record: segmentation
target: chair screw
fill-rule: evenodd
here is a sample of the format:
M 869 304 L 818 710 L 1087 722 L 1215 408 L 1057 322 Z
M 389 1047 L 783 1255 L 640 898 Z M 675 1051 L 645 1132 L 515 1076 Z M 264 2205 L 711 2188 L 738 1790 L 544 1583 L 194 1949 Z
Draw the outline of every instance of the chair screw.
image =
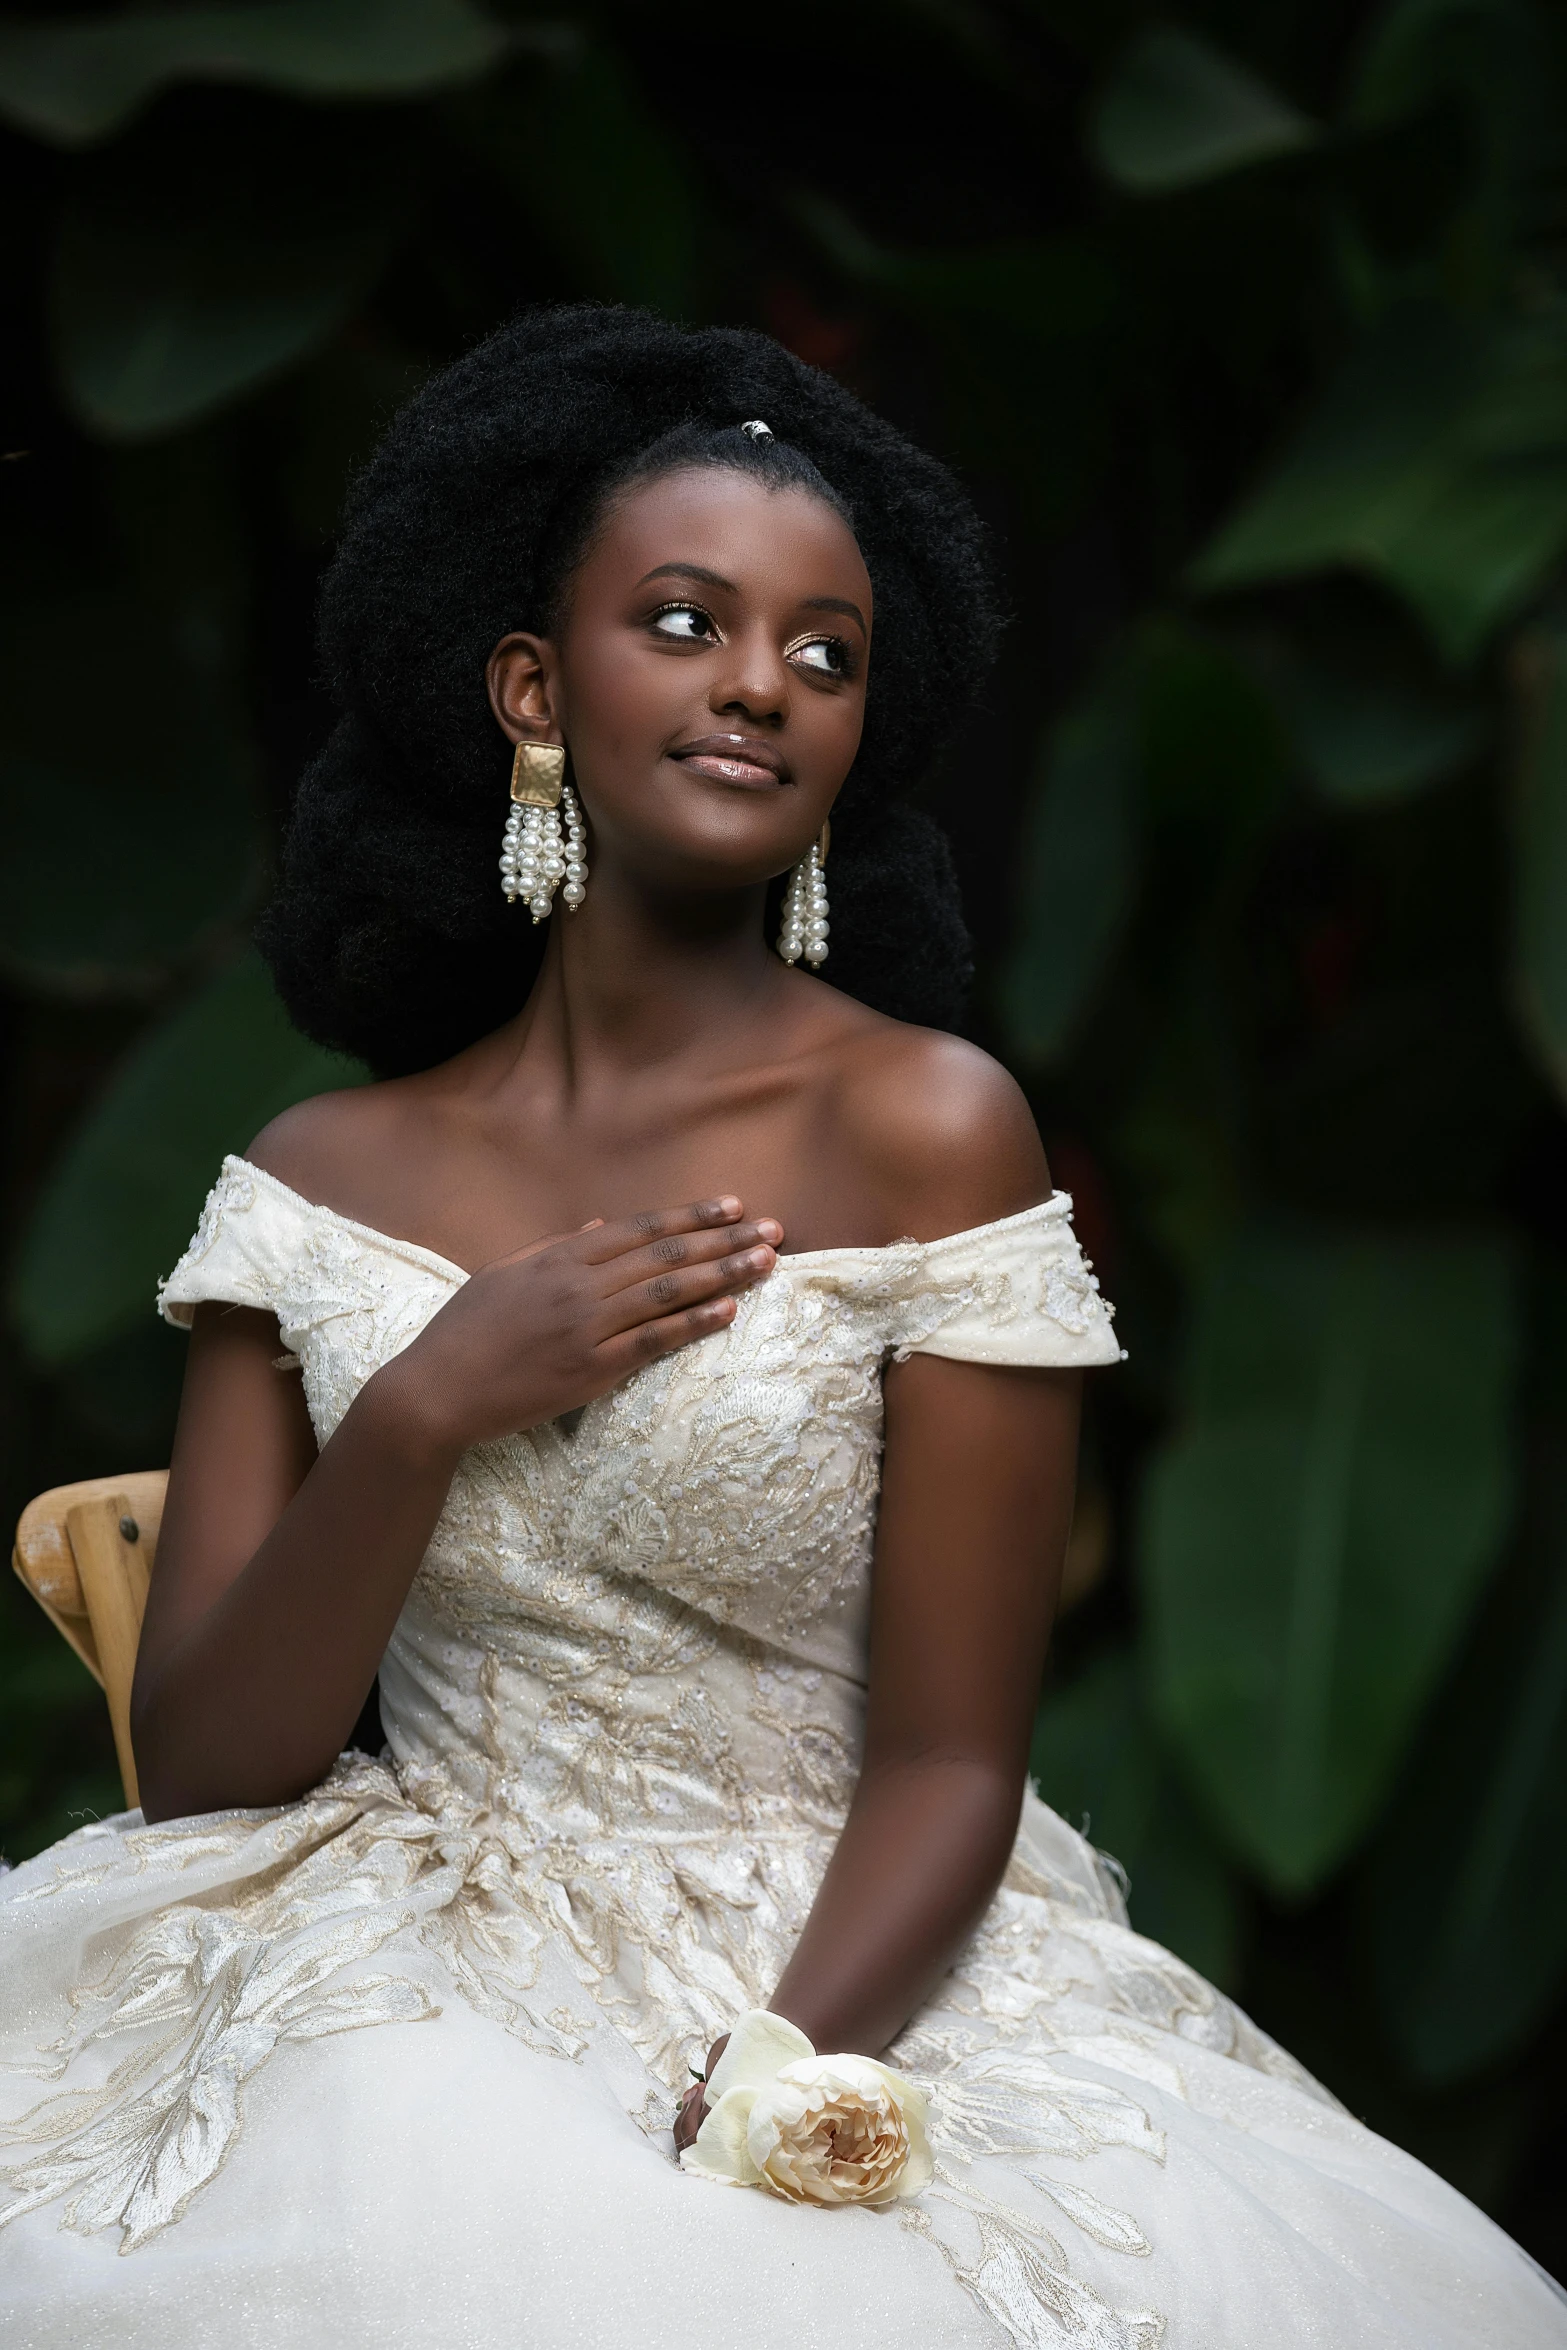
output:
M 129 1544 L 133 1544 L 139 1540 L 139 1525 L 133 1516 L 125 1515 L 119 1519 L 119 1531 L 122 1538 Z

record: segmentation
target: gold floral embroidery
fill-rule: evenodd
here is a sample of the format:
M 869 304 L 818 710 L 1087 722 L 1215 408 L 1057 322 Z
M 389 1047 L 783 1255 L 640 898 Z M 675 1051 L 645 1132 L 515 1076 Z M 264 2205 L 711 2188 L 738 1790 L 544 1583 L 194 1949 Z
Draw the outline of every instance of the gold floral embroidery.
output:
M 104 1939 L 110 1961 L 44 2050 L 5 2052 L 58 2082 L 0 2146 L 1 2222 L 58 2199 L 67 2227 L 119 2229 L 127 2252 L 168 2226 L 218 2171 L 242 2124 L 244 2084 L 283 2041 L 433 2017 L 455 1995 L 539 2054 L 597 2069 L 644 2134 L 666 2130 L 688 2057 L 771 1990 L 805 1919 L 852 1795 L 862 1735 L 867 1601 L 880 1462 L 882 1365 L 930 1341 L 1012 1361 L 1110 1359 L 1109 1324 L 1059 1201 L 954 1241 L 786 1259 L 725 1332 L 646 1371 L 564 1423 L 474 1451 L 462 1465 L 382 1667 L 388 1760 L 346 1759 L 309 1799 L 273 1814 L 82 1832 L 0 1891 L 37 1912 L 96 1887 L 145 1882 L 147 1900 Z M 1163 2144 L 1140 2104 L 1082 2075 L 1116 2030 L 1133 2080 L 1186 2040 L 1266 2071 L 1288 2062 L 1189 1971 L 1128 1932 L 1117 1887 L 1083 1842 L 1034 1804 L 1004 1890 L 953 1975 L 899 2043 L 896 2060 L 934 2087 L 940 2180 L 909 2219 L 1009 2340 L 1096 2350 L 1153 2350 L 1161 2320 L 1117 2312 L 1075 2274 L 1055 2230 L 1136 2264 L 1149 2250 L 1137 2222 L 1088 2176 L 1105 2148 L 1162 2161 Z M 241 1295 L 275 1310 L 323 1440 L 376 1367 L 406 1344 L 462 1278 L 429 1252 L 367 1234 L 232 1160 L 164 1297 L 174 1315 L 202 1296 Z

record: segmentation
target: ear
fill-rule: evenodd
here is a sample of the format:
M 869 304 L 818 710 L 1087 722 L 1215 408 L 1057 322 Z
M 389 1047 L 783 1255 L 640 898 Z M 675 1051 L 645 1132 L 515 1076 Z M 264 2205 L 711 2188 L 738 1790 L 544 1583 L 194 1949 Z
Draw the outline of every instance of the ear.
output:
M 547 639 L 520 632 L 505 636 L 492 651 L 486 666 L 486 684 L 491 708 L 503 733 L 510 742 L 561 743 L 562 737 L 555 710 L 556 667 L 554 649 Z

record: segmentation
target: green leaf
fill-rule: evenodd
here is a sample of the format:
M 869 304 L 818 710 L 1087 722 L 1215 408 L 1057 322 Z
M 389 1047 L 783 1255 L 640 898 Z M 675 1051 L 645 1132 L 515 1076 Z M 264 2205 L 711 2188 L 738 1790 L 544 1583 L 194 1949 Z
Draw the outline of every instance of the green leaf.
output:
M 826 258 L 858 289 L 865 289 L 931 339 L 939 358 L 948 429 L 954 451 L 977 468 L 1007 477 L 1035 529 L 1053 532 L 1090 500 L 1111 459 L 1109 364 L 1122 293 L 1106 252 L 1084 235 L 1007 239 L 923 252 L 882 246 L 841 207 L 813 192 L 795 196 L 789 209 Z
M 298 129 L 286 144 L 270 122 L 244 137 L 231 125 L 204 125 L 186 137 L 131 141 L 91 167 L 64 218 L 52 269 L 51 322 L 55 359 L 67 398 L 89 431 L 128 441 L 171 432 L 233 401 L 321 345 L 359 304 L 382 267 L 401 216 L 401 202 L 378 168 L 382 155 L 361 143 L 344 146 L 340 129 Z
M 1410 118 L 1450 91 L 1483 101 L 1513 82 L 1526 61 L 1539 69 L 1547 67 L 1536 12 L 1514 0 L 1392 0 L 1374 20 L 1356 62 L 1345 112 L 1346 123 L 1357 130 L 1377 130 Z
M 0 651 L 0 964 L 29 986 L 75 997 L 145 992 L 168 967 L 236 921 L 258 886 L 262 867 L 261 813 L 254 763 L 206 644 L 185 615 L 165 614 L 129 596 L 84 596 L 5 618 Z
M 1513 1287 L 1505 1251 L 1492 1239 L 1255 1239 L 1235 1245 L 1217 1265 L 1199 1301 L 1186 1423 L 1157 1456 L 1147 1487 L 1142 1553 L 1157 1713 L 1231 1846 L 1282 1892 L 1298 1895 L 1320 1884 L 1369 1830 L 1506 1534 L 1513 1482 L 1508 1420 L 1514 1327 Z
M 1008 1031 L 1019 1054 L 1037 1063 L 1059 1056 L 1104 972 L 1133 894 L 1141 771 L 1134 681 L 1122 663 L 1113 667 L 1041 745 L 1025 821 L 1020 925 L 1000 983 Z
M 1036 1719 L 1030 1771 L 1044 1800 L 1115 1860 L 1127 1875 L 1130 1916 L 1136 1929 L 1167 1947 L 1220 1987 L 1233 1985 L 1238 1971 L 1241 1908 L 1233 1875 L 1195 1812 L 1145 1716 L 1132 1660 L 1122 1652 L 1100 1656 L 1074 1683 L 1047 1696 Z
M 1557 322 L 1482 328 L 1426 306 L 1392 310 L 1334 379 L 1280 464 L 1192 567 L 1191 582 L 1202 591 L 1226 590 L 1338 566 L 1360 567 L 1405 596 L 1448 657 L 1465 661 L 1531 596 L 1567 544 L 1567 337 Z
M 1273 707 L 1248 670 L 1226 648 L 1185 625 L 1158 619 L 1144 626 L 1041 744 L 1026 812 L 1019 929 L 1000 982 L 1004 1017 L 1018 1053 L 1037 1062 L 1059 1057 L 1103 976 L 1128 913 L 1149 827 L 1163 827 L 1204 868 L 1190 901 L 1199 912 L 1234 867 L 1243 864 L 1275 807 L 1285 768 L 1283 736 Z
M 842 207 L 811 191 L 794 197 L 789 210 L 837 267 L 856 283 L 876 289 L 929 328 L 1004 329 L 1032 347 L 1036 356 L 1097 332 L 1113 317 L 1119 295 L 1115 275 L 1103 254 L 1088 239 L 1074 235 L 1006 239 L 987 244 L 915 252 L 884 245 L 869 237 Z
M 1567 1974 L 1567 1558 L 1567 1458 L 1555 1442 L 1538 1463 L 1519 1567 L 1491 1611 L 1417 1754 L 1402 1798 L 1370 1859 L 1369 1903 L 1381 2001 L 1392 2038 L 1418 2079 L 1444 2086 L 1510 2056 L 1542 2022 Z
M 68 146 L 91 143 L 118 128 L 160 90 L 181 81 L 254 84 L 314 99 L 396 99 L 470 80 L 493 66 L 508 45 L 506 34 L 468 0 L 258 0 L 255 5 L 149 9 L 108 17 L 0 26 L 0 116 L 37 136 Z
M 1108 177 L 1134 193 L 1152 194 L 1185 188 L 1310 145 L 1319 136 L 1316 125 L 1272 91 L 1262 80 L 1195 35 L 1163 27 L 1144 34 L 1120 59 L 1089 122 L 1089 148 Z
M 1446 693 L 1415 687 L 1392 670 L 1381 647 L 1374 660 L 1283 641 L 1264 650 L 1256 664 L 1279 709 L 1300 765 L 1326 800 L 1347 808 L 1376 808 L 1402 802 L 1467 765 L 1485 745 L 1491 729 L 1484 709 Z
M 649 105 L 625 59 L 601 37 L 562 44 L 554 56 L 466 103 L 457 114 L 478 154 L 525 200 L 530 221 L 572 270 L 583 292 L 686 317 L 698 306 L 712 231 L 696 186 L 688 151 Z
M 1532 633 L 1520 647 L 1514 669 L 1523 693 L 1526 725 L 1514 848 L 1514 957 L 1517 989 L 1526 1028 L 1559 1093 L 1567 1096 L 1567 630 L 1560 625 Z
M 1215 890 L 1227 869 L 1245 865 L 1258 838 L 1275 816 L 1286 772 L 1286 747 L 1277 714 L 1264 690 L 1228 646 L 1186 624 L 1158 619 L 1143 628 L 1140 647 L 1139 725 L 1149 816 L 1207 865 L 1206 887 Z
M 261 1126 L 302 1097 L 361 1080 L 358 1067 L 304 1040 L 288 1023 L 259 957 L 247 952 L 138 1042 L 97 1099 L 54 1170 L 23 1238 L 14 1274 L 12 1304 L 20 1334 L 38 1361 L 60 1366 L 103 1346 L 153 1311 L 155 1286 L 182 1254 L 225 1153 L 242 1151 Z

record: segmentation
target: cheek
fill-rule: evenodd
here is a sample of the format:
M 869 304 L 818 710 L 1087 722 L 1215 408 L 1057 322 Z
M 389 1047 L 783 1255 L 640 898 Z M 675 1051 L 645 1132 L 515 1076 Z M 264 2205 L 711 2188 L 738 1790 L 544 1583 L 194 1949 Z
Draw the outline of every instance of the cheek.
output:
M 856 756 L 863 728 L 865 704 L 863 692 L 819 696 L 806 689 L 796 697 L 794 720 L 800 747 L 808 743 L 814 758 L 835 771 L 840 782 Z
M 604 749 L 635 749 L 658 742 L 669 727 L 671 710 L 681 706 L 671 691 L 671 665 L 637 659 L 637 647 L 613 648 L 601 643 L 563 662 L 561 676 L 564 691 L 562 717 L 567 738 Z

